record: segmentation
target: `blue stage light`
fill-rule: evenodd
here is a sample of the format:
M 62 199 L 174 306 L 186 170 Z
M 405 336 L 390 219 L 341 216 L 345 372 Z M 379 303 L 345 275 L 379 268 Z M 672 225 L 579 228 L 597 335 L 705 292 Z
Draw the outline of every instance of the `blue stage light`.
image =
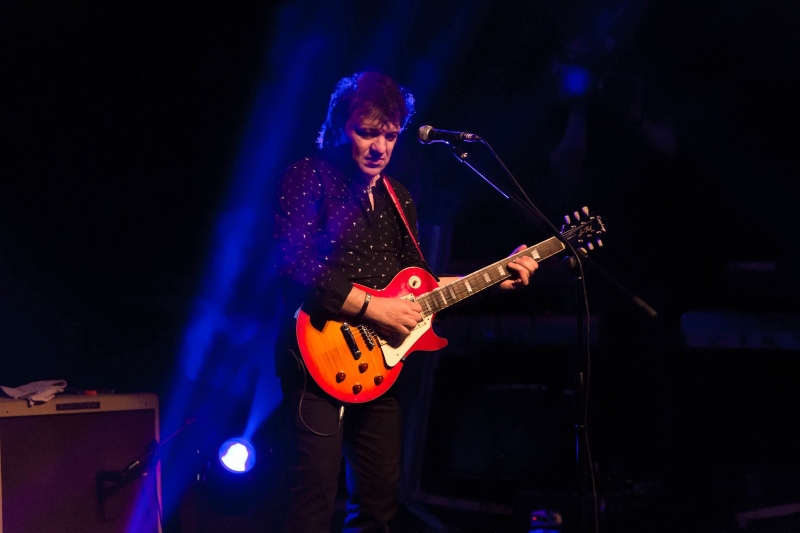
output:
M 220 446 L 218 454 L 220 464 L 228 471 L 238 474 L 242 474 L 248 472 L 253 468 L 256 462 L 256 451 L 252 444 L 243 438 L 234 438 L 226 441 Z
M 563 64 L 560 66 L 561 72 L 561 80 L 560 84 L 561 93 L 565 96 L 575 98 L 584 96 L 588 91 L 592 81 L 592 76 L 589 70 L 579 65 Z

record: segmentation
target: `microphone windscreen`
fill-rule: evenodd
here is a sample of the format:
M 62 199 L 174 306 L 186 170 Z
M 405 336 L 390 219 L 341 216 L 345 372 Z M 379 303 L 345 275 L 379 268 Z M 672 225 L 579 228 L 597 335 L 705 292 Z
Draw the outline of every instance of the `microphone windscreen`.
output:
M 433 128 L 429 125 L 424 125 L 419 128 L 418 135 L 418 140 L 424 144 L 428 144 L 432 141 L 428 138 L 430 133 Z

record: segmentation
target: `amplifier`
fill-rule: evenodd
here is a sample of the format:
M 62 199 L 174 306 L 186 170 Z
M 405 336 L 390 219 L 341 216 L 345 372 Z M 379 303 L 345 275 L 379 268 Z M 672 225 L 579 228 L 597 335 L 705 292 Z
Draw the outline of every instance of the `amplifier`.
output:
M 159 437 L 159 412 L 157 394 L 60 395 L 46 403 L 29 407 L 26 400 L 0 399 L 0 533 L 84 533 L 160 532 L 160 471 L 158 466 L 120 474 L 137 459 L 148 457 Z

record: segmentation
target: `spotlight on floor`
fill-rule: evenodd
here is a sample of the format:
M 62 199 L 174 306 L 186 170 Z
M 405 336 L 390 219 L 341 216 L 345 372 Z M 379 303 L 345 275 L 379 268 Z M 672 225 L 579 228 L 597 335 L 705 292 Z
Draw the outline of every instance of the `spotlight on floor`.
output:
M 221 465 L 228 471 L 237 474 L 242 474 L 248 472 L 255 466 L 256 460 L 256 452 L 254 447 L 248 440 L 241 438 L 233 438 L 224 442 L 220 447 L 218 453 L 218 457 Z

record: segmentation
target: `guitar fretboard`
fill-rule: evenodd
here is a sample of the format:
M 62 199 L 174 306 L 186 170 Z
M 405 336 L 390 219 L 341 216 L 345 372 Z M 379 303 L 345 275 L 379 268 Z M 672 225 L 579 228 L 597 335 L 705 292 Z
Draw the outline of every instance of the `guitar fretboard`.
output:
M 422 306 L 424 315 L 429 316 L 442 310 L 502 281 L 511 277 L 511 272 L 506 268 L 507 264 L 517 258 L 527 255 L 540 262 L 566 249 L 564 245 L 557 237 L 552 237 L 542 242 L 466 276 L 456 281 L 436 289 L 417 298 L 417 302 Z

